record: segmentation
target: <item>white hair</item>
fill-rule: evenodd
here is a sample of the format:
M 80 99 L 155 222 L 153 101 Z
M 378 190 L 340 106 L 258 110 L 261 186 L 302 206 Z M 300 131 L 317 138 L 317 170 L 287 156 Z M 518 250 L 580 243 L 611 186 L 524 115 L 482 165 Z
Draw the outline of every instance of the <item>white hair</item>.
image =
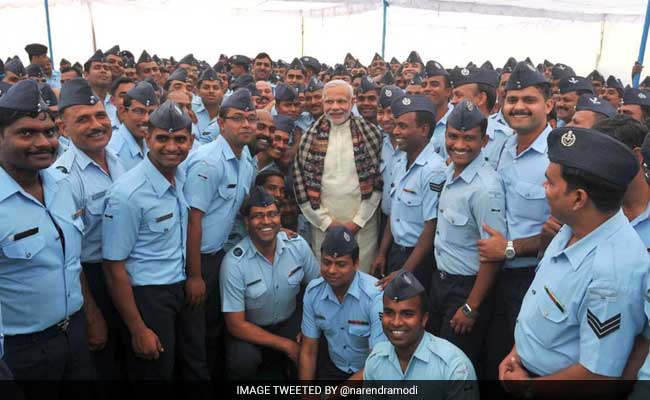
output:
M 349 99 L 352 99 L 354 95 L 353 88 L 349 83 L 343 80 L 337 79 L 328 82 L 324 85 L 323 92 L 323 97 L 325 97 L 325 92 L 326 92 L 328 88 L 345 87 L 347 90 Z

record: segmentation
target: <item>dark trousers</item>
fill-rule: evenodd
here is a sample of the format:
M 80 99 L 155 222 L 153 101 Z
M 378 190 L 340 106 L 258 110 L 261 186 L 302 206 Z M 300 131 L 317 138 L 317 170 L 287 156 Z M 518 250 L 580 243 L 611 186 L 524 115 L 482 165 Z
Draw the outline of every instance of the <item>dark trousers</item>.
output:
M 226 354 L 228 379 L 254 379 L 262 370 L 279 369 L 282 375 L 289 378 L 292 373 L 295 369 L 292 361 L 288 358 L 286 354 L 271 348 L 261 346 L 240 340 L 228 334 L 226 340 Z M 300 330 L 301 314 L 297 309 L 290 318 L 280 323 L 262 328 L 275 335 L 283 337 L 295 341 Z
M 393 242 L 389 250 L 387 258 L 386 274 L 396 271 L 402 268 L 404 264 L 411 254 L 414 248 L 401 246 Z M 428 292 L 430 288 L 431 277 L 436 267 L 435 260 L 431 251 L 420 263 L 413 272 L 415 276 L 420 282 L 426 290 Z
M 191 310 L 185 305 L 184 282 L 167 285 L 134 286 L 133 291 L 135 301 L 144 322 L 158 337 L 164 350 L 157 360 L 145 360 L 137 357 L 130 345 L 127 357 L 127 373 L 132 380 L 169 380 L 173 378 L 176 361 L 178 361 L 178 375 L 185 380 L 208 380 L 205 346 L 204 336 L 197 336 L 195 330 L 196 323 L 203 320 L 203 313 L 196 310 Z
M 224 335 L 224 327 L 225 323 L 221 309 L 221 303 L 219 283 L 219 276 L 221 263 L 225 254 L 223 250 L 213 254 L 201 254 L 201 263 L 202 277 L 206 286 L 206 298 L 204 303 L 200 308 L 203 315 L 203 321 L 196 324 L 194 328 L 196 331 L 197 335 L 202 335 L 206 343 L 207 357 L 207 362 L 209 373 L 212 379 L 219 380 L 225 378 Z
M 343 371 L 338 368 L 331 359 L 329 355 L 329 343 L 323 334 L 319 340 L 319 345 L 317 362 L 316 375 L 316 380 L 323 380 L 335 382 L 343 382 L 349 379 L 352 374 Z
M 107 329 L 107 341 L 106 345 L 102 350 L 89 352 L 95 369 L 98 380 L 119 380 L 124 378 L 124 364 L 125 354 L 124 341 L 122 338 L 121 320 L 108 291 L 102 265 L 101 263 L 82 263 L 83 270 L 90 291 L 106 323 Z
M 486 347 L 489 350 L 484 353 L 483 379 L 498 380 L 498 366 L 505 357 L 512 349 L 514 342 L 514 329 L 524 296 L 533 280 L 535 275 L 535 267 L 527 268 L 506 268 L 501 271 L 494 289 L 495 297 L 495 305 L 494 314 L 487 331 Z
M 431 333 L 447 340 L 459 347 L 468 357 L 472 362 L 478 377 L 481 379 L 481 358 L 484 348 L 486 332 L 493 313 L 494 305 L 494 295 L 488 295 L 480 305 L 479 314 L 475 321 L 471 332 L 460 335 L 456 334 L 449 323 L 459 309 L 466 303 L 476 280 L 476 276 L 449 275 L 441 270 L 433 274 L 430 295 L 430 311 L 428 329 Z

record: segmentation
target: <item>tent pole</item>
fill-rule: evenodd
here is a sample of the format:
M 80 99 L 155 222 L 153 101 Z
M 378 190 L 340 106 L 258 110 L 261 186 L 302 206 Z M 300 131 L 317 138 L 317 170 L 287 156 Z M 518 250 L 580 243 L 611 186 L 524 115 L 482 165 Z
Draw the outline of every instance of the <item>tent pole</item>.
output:
M 382 0 L 383 8 L 383 19 L 382 40 L 382 47 L 381 54 L 383 60 L 385 57 L 385 51 L 386 33 L 387 17 L 387 13 L 388 1 L 386 0 Z
M 304 17 L 301 11 L 301 57 L 304 56 Z
M 650 0 L 648 0 L 647 9 L 646 7 L 645 21 L 641 41 L 638 58 L 638 63 L 642 65 L 643 64 L 644 56 L 648 34 L 649 27 L 650 23 Z M 640 77 L 640 73 L 636 73 L 633 77 L 633 87 L 638 88 L 639 81 Z
M 52 65 L 54 65 L 53 49 L 52 44 L 51 29 L 50 25 L 49 8 L 49 4 L 48 0 L 44 0 L 44 5 L 46 18 L 46 22 L 48 38 L 49 54 Z

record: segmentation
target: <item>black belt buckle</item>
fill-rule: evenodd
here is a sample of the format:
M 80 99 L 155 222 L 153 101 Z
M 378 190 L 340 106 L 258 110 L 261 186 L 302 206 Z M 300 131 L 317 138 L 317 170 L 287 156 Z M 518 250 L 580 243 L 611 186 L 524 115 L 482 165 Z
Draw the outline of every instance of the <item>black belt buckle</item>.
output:
M 65 318 L 65 319 L 56 324 L 56 327 L 62 332 L 66 332 L 68 328 L 70 322 L 70 318 L 68 317 Z

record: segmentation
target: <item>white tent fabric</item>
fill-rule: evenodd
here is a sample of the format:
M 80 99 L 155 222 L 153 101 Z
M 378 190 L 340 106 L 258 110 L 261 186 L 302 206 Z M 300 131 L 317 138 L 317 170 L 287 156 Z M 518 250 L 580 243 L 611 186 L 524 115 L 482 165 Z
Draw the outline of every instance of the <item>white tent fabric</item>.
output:
M 144 48 L 161 56 L 181 57 L 190 52 L 211 63 L 215 63 L 220 53 L 253 55 L 264 50 L 274 58 L 290 60 L 295 56 L 312 55 L 329 64 L 341 62 L 345 53 L 350 52 L 367 64 L 375 52 L 381 52 L 383 0 L 112 0 L 50 0 L 50 15 L 56 66 L 61 57 L 84 62 L 93 52 L 91 21 L 92 16 L 97 47 L 104 49 L 118 43 L 137 55 Z M 411 49 L 418 50 L 424 60 L 434 59 L 446 66 L 465 65 L 469 60 L 479 64 L 488 59 L 496 66 L 502 65 L 510 55 L 522 60 L 529 55 L 536 64 L 544 59 L 569 64 L 580 74 L 586 74 L 596 67 L 605 75 L 614 74 L 629 82 L 631 67 L 637 56 L 646 5 L 645 0 L 619 0 L 615 2 L 599 0 L 477 0 L 471 1 L 389 0 L 387 15 L 386 56 L 404 59 Z M 24 44 L 34 42 L 48 43 L 43 0 L 0 0 L 0 56 L 18 55 L 25 59 Z

